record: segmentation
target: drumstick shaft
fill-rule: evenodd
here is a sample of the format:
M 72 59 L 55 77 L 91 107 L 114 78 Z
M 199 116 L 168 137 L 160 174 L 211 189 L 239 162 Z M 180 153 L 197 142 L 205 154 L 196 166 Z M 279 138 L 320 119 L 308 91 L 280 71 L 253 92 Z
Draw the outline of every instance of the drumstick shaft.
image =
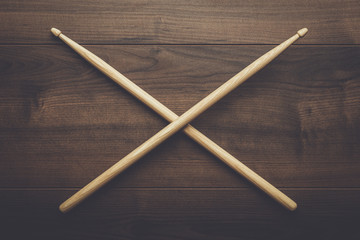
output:
M 295 35 L 280 45 L 261 57 L 220 87 L 207 97 L 201 101 L 180 117 L 173 112 L 109 65 L 99 58 L 67 37 L 56 29 L 52 29 L 53 34 L 58 36 L 66 43 L 88 61 L 112 79 L 146 104 L 166 119 L 173 122 L 125 157 L 78 192 L 66 201 L 60 206 L 60 210 L 64 212 L 69 210 L 94 192 L 132 164 L 180 129 L 216 102 L 254 74 L 276 57 L 301 36 L 307 32 L 304 28 Z M 186 134 L 196 141 L 222 160 L 228 165 L 246 178 L 287 208 L 291 210 L 296 209 L 296 203 L 239 161 L 189 124 L 184 130 Z

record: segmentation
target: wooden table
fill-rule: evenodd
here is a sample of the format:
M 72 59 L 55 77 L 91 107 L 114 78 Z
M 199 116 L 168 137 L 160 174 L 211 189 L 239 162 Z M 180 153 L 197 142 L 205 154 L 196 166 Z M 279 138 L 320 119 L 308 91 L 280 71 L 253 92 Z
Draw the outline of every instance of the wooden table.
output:
M 44 1 L 6 1 L 0 1 L 0 185 L 0 227 L 2 239 L 272 239 L 359 239 L 360 190 L 360 6 L 357 1 L 203 1 Z M 176 113 L 181 114 L 258 57 L 293 34 L 302 27 L 309 27 L 309 33 L 264 69 L 191 123 L 225 149 L 296 201 L 299 209 L 290 213 L 182 133 L 175 135 L 74 210 L 66 214 L 58 212 L 58 205 L 110 166 L 165 126 L 165 121 L 90 65 L 49 32 L 54 26 L 105 60 Z

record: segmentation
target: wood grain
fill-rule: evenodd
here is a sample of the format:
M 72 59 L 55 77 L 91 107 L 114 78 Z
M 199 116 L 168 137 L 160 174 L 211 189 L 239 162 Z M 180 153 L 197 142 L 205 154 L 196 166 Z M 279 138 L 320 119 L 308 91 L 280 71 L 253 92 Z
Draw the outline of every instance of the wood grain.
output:
M 359 125 L 360 113 L 358 47 L 322 47 L 298 46 L 290 49 L 252 79 L 220 102 L 193 123 L 197 127 L 220 145 L 271 182 L 280 187 L 359 187 Z M 1 47 L 2 56 L 0 63 L 2 74 L 0 97 L 1 152 L 4 160 L 0 175 L 2 187 L 79 187 L 111 165 L 120 157 L 162 128 L 166 123 L 144 106 L 65 47 L 55 48 L 48 46 Z M 139 48 L 134 46 L 90 46 L 91 50 L 98 54 L 155 97 L 179 114 L 198 101 L 265 50 L 266 46 L 148 46 Z M 210 155 L 178 134 L 137 165 L 112 185 L 120 187 L 144 187 L 159 186 L 168 187 L 249 186 L 241 177 L 234 174 Z M 192 62 L 185 59 L 196 59 L 199 67 L 196 72 Z M 27 58 L 36 51 L 36 58 Z M 192 167 L 187 170 L 183 165 Z
M 257 1 L 249 0 L 244 1 L 226 0 L 221 2 L 201 0 L 193 1 L 187 0 L 171 1 L 125 0 L 127 1 L 105 0 L 100 4 L 97 0 L 85 1 L 56 0 L 52 1 L 40 0 L 33 2 L 19 0 L 13 1 L 6 0 L 0 2 L 1 33 L 0 44 L 59 44 L 51 40 L 50 32 L 46 31 L 52 27 L 57 27 L 71 36 L 78 36 L 74 40 L 82 44 L 218 44 L 278 44 L 287 38 L 289 34 L 303 27 L 308 27 L 311 33 L 306 40 L 306 44 L 360 44 L 360 31 L 358 25 L 360 21 L 360 6 L 357 0 L 336 1 L 338 0 L 305 1 L 289 0 L 268 1 L 264 0 Z
M 357 230 L 357 219 L 360 213 L 358 202 L 360 195 L 360 191 L 348 189 L 330 190 L 307 189 L 283 190 L 288 194 L 301 202 L 303 206 L 298 208 L 296 212 L 289 212 L 274 202 L 268 200 L 262 192 L 253 189 L 129 189 L 120 190 L 111 188 L 101 189 L 101 194 L 97 194 L 69 214 L 64 215 L 57 211 L 58 201 L 75 192 L 74 190 L 0 190 L 0 206 L 6 205 L 1 214 L 2 226 L 6 232 L 11 232 L 12 237 L 21 238 L 31 236 L 38 239 L 145 239 L 209 239 L 220 240 L 249 238 L 250 239 L 262 239 L 276 234 L 277 239 L 338 239 L 345 235 L 349 239 L 357 239 L 360 235 Z
M 257 239 L 263 239 L 273 235 L 280 239 L 360 239 L 358 230 L 360 179 L 360 113 L 359 4 L 356 0 L 284 1 L 202 1 L 114 1 L 43 1 L 0 1 L 0 221 L 1 239 Z M 306 26 L 310 31 L 303 43 L 292 47 L 266 68 L 193 122 L 194 126 L 275 185 L 299 203 L 297 211 L 289 213 L 230 169 L 181 134 L 177 134 L 69 215 L 61 215 L 57 208 L 59 203 L 136 146 L 166 125 L 164 121 L 56 40 L 48 30 L 53 26 L 58 27 L 105 60 L 176 113 L 181 114 L 272 46 L 279 43 L 299 28 Z

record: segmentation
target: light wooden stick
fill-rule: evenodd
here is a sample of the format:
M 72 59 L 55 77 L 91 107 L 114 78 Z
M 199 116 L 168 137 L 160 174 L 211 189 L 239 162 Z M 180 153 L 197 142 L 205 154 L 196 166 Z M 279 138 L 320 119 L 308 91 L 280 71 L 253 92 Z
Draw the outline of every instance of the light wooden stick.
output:
M 139 147 L 125 157 L 82 189 L 76 193 L 64 203 L 60 205 L 60 210 L 64 212 L 68 211 L 124 170 L 129 166 L 180 129 L 216 102 L 266 65 L 300 37 L 306 35 L 307 29 L 302 29 L 295 35 L 261 57 L 220 87 L 207 97 L 201 101 L 180 117 L 178 116 L 132 82 L 98 57 L 64 35 L 58 29 L 52 28 L 51 30 L 54 35 L 59 37 L 89 62 L 127 90 L 169 121 L 174 121 Z M 295 210 L 297 206 L 296 203 L 239 161 L 189 124 L 184 130 L 186 134 L 196 141 L 222 160 L 228 165 L 268 194 L 277 201 L 290 210 Z

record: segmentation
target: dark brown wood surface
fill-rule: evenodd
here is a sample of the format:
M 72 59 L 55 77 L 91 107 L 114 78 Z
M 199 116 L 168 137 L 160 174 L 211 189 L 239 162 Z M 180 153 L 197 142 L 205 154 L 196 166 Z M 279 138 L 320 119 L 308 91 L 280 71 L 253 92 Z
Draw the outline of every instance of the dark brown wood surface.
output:
M 0 1 L 0 8 L 0 232 L 0 239 L 279 239 L 359 239 L 360 191 L 360 5 L 355 1 L 115 1 Z M 59 204 L 166 125 L 166 121 L 95 69 L 49 32 L 51 27 L 55 27 L 99 56 L 175 112 L 180 115 L 258 57 L 292 35 L 301 27 L 309 27 L 309 34 L 292 46 L 269 65 L 194 121 L 193 125 L 237 158 L 299 203 L 296 212 L 289 212 L 183 134 L 178 133 L 138 162 L 70 213 L 62 215 L 57 209 Z

